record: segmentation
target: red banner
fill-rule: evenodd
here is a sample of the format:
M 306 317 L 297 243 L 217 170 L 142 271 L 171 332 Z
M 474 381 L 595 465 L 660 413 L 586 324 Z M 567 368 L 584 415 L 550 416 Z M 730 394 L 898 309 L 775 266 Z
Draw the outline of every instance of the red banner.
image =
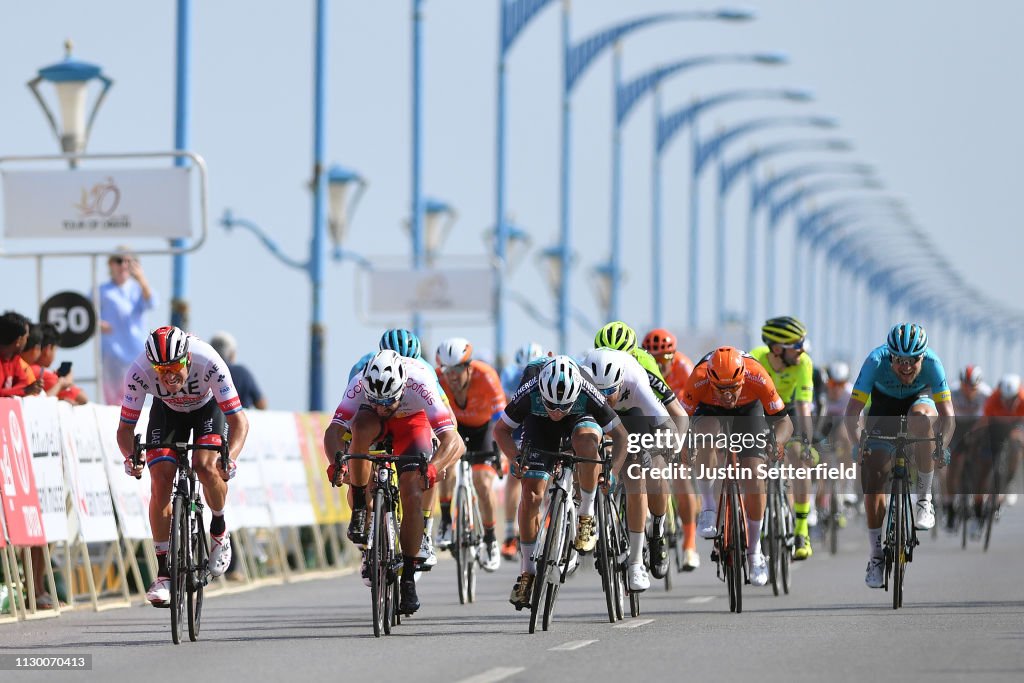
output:
M 1 398 L 0 403 L 0 492 L 9 539 L 13 546 L 27 546 L 42 545 L 46 543 L 38 497 L 32 469 L 32 459 L 19 401 L 12 398 Z

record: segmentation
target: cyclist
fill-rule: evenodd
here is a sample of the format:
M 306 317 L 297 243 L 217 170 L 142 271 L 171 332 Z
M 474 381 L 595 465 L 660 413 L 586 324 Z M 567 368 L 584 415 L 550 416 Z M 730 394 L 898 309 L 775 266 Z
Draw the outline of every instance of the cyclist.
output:
M 131 458 L 134 450 L 134 431 L 148 394 L 152 396 L 145 441 L 151 443 L 171 444 L 188 440 L 191 432 L 195 444 L 212 447 L 192 452 L 192 463 L 212 516 L 210 527 L 211 542 L 209 568 L 212 575 L 221 576 L 231 563 L 231 546 L 224 516 L 228 482 L 235 474 L 235 464 L 248 433 L 248 421 L 225 361 L 209 344 L 173 326 L 164 326 L 151 331 L 146 339 L 144 349 L 129 367 L 124 380 L 120 421 L 116 435 L 118 445 L 125 459 L 124 468 L 129 476 L 140 476 L 144 465 L 134 469 Z M 151 604 L 159 608 L 170 603 L 170 574 L 167 563 L 172 508 L 171 497 L 178 459 L 171 448 L 148 450 L 146 460 L 151 478 L 150 518 L 158 566 L 157 576 L 145 595 Z M 222 470 L 218 450 L 226 439 L 231 463 L 227 472 Z
M 751 356 L 733 347 L 721 347 L 704 356 L 697 364 L 688 381 L 683 401 L 684 406 L 692 416 L 691 426 L 696 452 L 697 464 L 709 469 L 717 466 L 715 442 L 721 433 L 724 421 L 731 423 L 731 448 L 739 448 L 738 458 L 741 469 L 747 471 L 756 464 L 756 460 L 779 455 L 766 453 L 767 435 L 771 428 L 777 444 L 785 444 L 793 433 L 793 426 L 771 378 L 761 364 Z M 768 580 L 767 565 L 761 551 L 761 533 L 765 504 L 765 485 L 763 479 L 756 478 L 754 486 L 744 486 L 743 505 L 746 513 L 747 559 L 750 582 L 756 586 L 764 586 Z M 716 502 L 709 478 L 697 478 L 697 487 L 702 499 L 702 509 L 697 522 L 698 534 L 707 539 L 714 539 L 718 532 L 716 524 Z M 752 440 L 754 447 L 733 446 Z
M 394 455 L 431 454 L 435 435 L 439 444 L 422 477 L 417 463 L 409 463 L 398 466 L 401 507 L 409 511 L 422 510 L 422 492 L 433 486 L 441 472 L 463 455 L 465 446 L 456 432 L 451 413 L 438 393 L 436 377 L 417 361 L 387 349 L 375 354 L 360 377 L 350 382 L 324 437 L 326 453 L 330 462 L 327 473 L 330 481 L 335 482 L 334 454 L 343 449 L 343 436 L 346 430 L 352 432 L 348 452 L 366 454 L 373 443 L 387 436 L 392 438 Z M 413 614 L 420 606 L 413 578 L 420 559 L 408 552 L 419 548 L 423 533 L 423 516 L 414 513 L 403 515 L 400 532 L 403 560 L 399 610 L 405 614 Z M 365 545 L 367 541 L 367 523 L 366 490 L 372 470 L 370 462 L 360 460 L 349 462 L 348 479 L 353 490 L 352 514 L 347 536 L 354 544 Z
M 580 367 L 622 420 L 628 432 L 635 435 L 676 434 L 676 427 L 664 406 L 654 395 L 644 370 L 632 356 L 625 352 L 604 348 L 588 351 Z M 662 487 L 662 480 L 645 480 L 642 487 L 635 485 L 637 480 L 626 471 L 627 524 L 630 546 L 628 572 L 631 591 L 644 591 L 650 584 L 646 569 L 643 564 L 644 532 L 648 508 L 647 497 L 653 489 Z M 580 519 L 593 518 L 596 491 L 584 489 L 581 483 Z M 665 468 L 664 452 L 657 455 L 656 462 L 649 451 L 630 458 L 644 468 Z M 652 566 L 652 572 L 663 578 L 667 570 L 667 556 L 663 566 Z M 664 528 L 664 517 L 653 519 L 655 528 Z M 616 470 L 617 476 L 622 477 L 624 472 Z
M 560 355 L 547 360 L 537 372 L 537 364 L 530 364 L 521 384 L 493 430 L 495 438 L 504 455 L 515 462 L 519 450 L 513 436 L 514 430 L 523 424 L 523 442 L 545 451 L 558 451 L 564 438 L 570 438 L 572 449 L 578 457 L 597 459 L 602 433 L 612 435 L 613 465 L 620 465 L 625 458 L 628 434 L 615 413 L 598 390 L 584 378 L 580 368 L 571 357 Z M 522 496 L 518 512 L 521 538 L 521 573 L 512 591 L 510 602 L 519 609 L 528 606 L 536 573 L 534 554 L 540 523 L 541 505 L 554 462 L 533 453 L 521 471 L 517 462 L 515 475 L 522 477 Z M 586 530 L 581 516 L 575 546 L 582 551 L 591 551 L 596 543 L 592 517 Z M 582 490 L 596 491 L 598 477 L 596 465 L 578 465 L 579 484 Z
M 645 350 L 638 346 L 636 332 L 622 321 L 613 321 L 602 327 L 595 336 L 594 348 L 603 347 L 626 352 L 633 356 L 647 373 L 648 381 L 653 392 L 666 409 L 678 428 L 682 429 L 686 414 L 675 393 L 665 381 L 654 358 Z M 648 490 L 648 508 L 656 523 L 653 525 L 650 552 L 652 572 L 656 578 L 663 578 L 668 569 L 668 556 L 664 521 L 668 508 L 668 495 L 664 492 Z M 680 488 L 677 493 L 685 496 L 685 488 Z
M 666 382 L 679 400 L 683 396 L 686 382 L 693 369 L 693 364 L 690 358 L 678 350 L 676 337 L 666 329 L 659 328 L 649 331 L 643 340 L 642 346 L 654 359 Z M 692 571 L 700 566 L 700 557 L 696 547 L 696 518 L 699 510 L 697 498 L 690 479 L 682 479 L 674 482 L 675 498 L 682 524 L 683 549 L 684 553 L 683 571 Z
M 988 444 L 982 444 L 981 432 L 974 429 L 983 413 L 984 407 L 993 390 L 984 380 L 981 368 L 976 365 L 968 365 L 961 371 L 959 385 L 952 390 L 952 399 L 956 420 L 956 433 L 950 446 L 951 452 L 950 466 L 946 469 L 943 490 L 946 496 L 943 507 L 946 519 L 946 530 L 954 533 L 956 524 L 953 501 L 954 495 L 960 491 L 965 469 L 987 455 Z
M 489 572 L 497 571 L 501 559 L 495 533 L 496 499 L 493 489 L 494 477 L 504 469 L 500 454 L 493 446 L 491 428 L 505 406 L 505 399 L 498 374 L 492 367 L 482 361 L 472 359 L 472 345 L 464 338 L 457 337 L 445 340 L 438 347 L 436 353 L 437 373 L 444 391 L 457 418 L 459 435 L 467 442 L 467 450 L 476 453 L 471 460 L 473 484 L 476 490 L 484 531 L 482 543 L 479 549 L 482 569 Z M 447 477 L 439 484 L 443 526 L 447 520 L 449 530 L 451 522 L 451 499 L 455 485 L 455 477 Z
M 908 430 L 915 438 L 932 436 L 934 419 L 939 416 L 945 459 L 949 457 L 948 445 L 953 436 L 955 421 L 950 392 L 941 360 L 928 346 L 927 335 L 923 327 L 915 323 L 898 323 L 891 328 L 886 343 L 871 351 L 861 368 L 846 410 L 846 428 L 852 442 L 857 443 L 860 435 L 859 417 L 869 398 L 872 402 L 864 424 L 869 434 L 893 435 L 898 416 L 909 415 Z M 878 588 L 884 586 L 884 558 L 881 538 L 886 509 L 886 496 L 883 491 L 890 467 L 891 446 L 885 442 L 871 441 L 870 436 L 861 455 L 861 475 L 868 528 L 870 554 L 865 579 L 867 587 Z M 923 530 L 934 527 L 934 508 L 930 493 L 934 476 L 933 449 L 926 441 L 914 448 L 918 471 L 917 486 L 918 501 L 915 506 L 915 528 Z
M 517 514 L 520 497 L 521 483 L 518 477 L 506 477 L 504 506 L 505 518 L 505 539 L 502 545 L 501 552 L 503 558 L 509 561 L 515 560 L 518 551 Z M 517 349 L 514 358 L 514 364 L 504 368 L 501 374 L 502 384 L 506 397 L 506 403 L 511 400 L 512 395 L 519 386 L 521 378 L 527 364 L 546 356 L 542 346 L 535 342 L 530 342 Z M 520 441 L 522 429 L 518 428 L 513 436 L 516 441 Z
M 828 439 L 837 461 L 842 464 L 851 464 L 852 446 L 848 435 L 841 423 L 851 396 L 853 387 L 849 365 L 841 360 L 828 365 L 825 389 L 825 407 L 816 432 Z M 844 501 L 851 506 L 857 504 L 857 495 L 848 488 L 853 482 L 843 482 L 847 492 L 843 495 Z M 841 526 L 845 525 L 845 516 L 841 516 L 839 522 Z
M 794 317 L 785 316 L 768 319 L 761 329 L 764 345 L 751 349 L 750 355 L 757 359 L 768 373 L 785 405 L 785 411 L 794 422 L 794 434 L 808 440 L 813 436 L 812 403 L 814 396 L 813 361 L 804 349 L 807 331 L 804 325 Z M 798 561 L 810 558 L 813 553 L 809 536 L 808 521 L 811 505 L 811 481 L 806 478 L 796 478 L 791 481 L 793 488 L 793 508 L 795 516 L 795 544 L 793 559 Z M 790 447 L 785 450 L 787 464 L 800 468 L 804 449 Z
M 1004 466 L 1005 478 L 999 491 L 990 491 L 989 495 L 998 495 L 997 506 L 1002 503 L 1004 494 L 1016 471 L 1024 451 L 1024 391 L 1021 386 L 1021 377 L 1016 374 L 1007 374 L 1000 378 L 997 388 L 986 401 L 978 428 L 988 428 L 988 449 L 979 449 L 975 461 L 977 473 L 974 502 L 974 514 L 970 531 L 972 537 L 980 537 L 982 530 L 982 510 L 986 486 L 993 464 L 1005 448 L 1006 453 Z

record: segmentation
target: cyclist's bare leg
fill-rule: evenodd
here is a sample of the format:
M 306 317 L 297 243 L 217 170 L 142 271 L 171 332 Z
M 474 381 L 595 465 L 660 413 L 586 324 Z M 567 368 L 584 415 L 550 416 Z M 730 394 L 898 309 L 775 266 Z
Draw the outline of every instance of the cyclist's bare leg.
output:
M 571 439 L 572 448 L 577 457 L 598 460 L 598 449 L 601 439 L 601 434 L 599 430 L 588 427 L 578 427 L 573 431 Z M 579 483 L 582 489 L 589 491 L 596 491 L 599 475 L 598 466 L 583 463 L 579 463 L 576 470 Z
M 496 502 L 493 485 L 496 474 L 495 470 L 489 465 L 474 466 L 472 470 L 473 482 L 476 491 L 483 523 L 486 528 L 493 528 L 495 524 L 495 516 Z
M 541 507 L 548 484 L 547 478 L 533 477 L 523 478 L 521 487 L 522 493 L 518 513 L 521 542 L 525 544 L 535 543 L 539 532 L 540 523 L 539 516 Z
M 371 445 L 383 435 L 383 422 L 374 412 L 361 410 L 355 414 L 351 426 L 352 438 L 348 452 L 352 454 L 365 454 L 369 452 Z M 347 462 L 349 480 L 354 487 L 367 487 L 371 474 L 371 463 L 365 460 L 354 459 Z
M 200 450 L 193 453 L 192 465 L 203 488 L 205 499 L 211 510 L 220 511 L 224 510 L 228 488 L 227 483 L 221 478 L 217 464 L 217 460 L 220 456 L 220 452 L 209 450 Z
M 403 510 L 422 510 L 423 476 L 418 470 L 404 472 L 399 475 L 399 491 Z M 404 555 L 417 552 L 420 546 L 424 525 L 423 515 L 413 514 L 407 514 L 402 516 L 400 531 L 400 537 Z
M 935 466 L 933 455 L 935 448 L 934 443 L 928 442 L 922 442 L 914 445 L 914 456 L 918 472 L 916 492 L 919 499 L 923 497 L 930 500 Z M 924 438 L 932 436 L 938 414 L 935 408 L 928 404 L 915 404 L 910 410 L 907 422 L 908 431 L 913 437 Z
M 151 485 L 151 496 L 149 512 L 153 538 L 154 542 L 167 542 L 169 538 L 172 510 L 171 495 L 177 467 L 175 462 L 164 461 L 155 463 L 149 466 Z
M 506 522 L 515 522 L 516 526 L 518 525 L 517 518 L 517 513 L 519 506 L 521 490 L 521 481 L 517 478 L 513 476 L 506 476 L 504 508 Z
M 885 450 L 875 450 L 866 454 L 861 464 L 861 478 L 866 519 L 868 529 L 880 529 L 883 524 L 886 511 L 887 495 L 884 493 L 890 467 L 890 454 Z
M 760 477 L 756 476 L 757 471 L 756 467 L 765 461 L 759 456 L 753 457 L 740 457 L 739 462 L 743 477 L 740 484 L 742 494 L 744 510 L 746 514 L 747 550 L 747 555 L 757 555 L 761 553 L 760 539 L 761 535 L 761 526 L 766 505 L 766 481 Z
M 696 549 L 696 518 L 699 511 L 699 501 L 693 489 L 692 479 L 674 479 L 672 487 L 682 525 L 683 543 L 683 549 Z
M 698 476 L 702 470 L 707 471 L 717 467 L 717 449 L 714 448 L 714 444 L 721 430 L 719 419 L 703 415 L 693 428 L 693 441 L 695 454 L 694 461 L 694 477 Z M 714 481 L 706 478 L 697 478 L 696 487 L 700 497 L 700 510 L 715 510 L 717 506 L 717 501 L 714 496 Z

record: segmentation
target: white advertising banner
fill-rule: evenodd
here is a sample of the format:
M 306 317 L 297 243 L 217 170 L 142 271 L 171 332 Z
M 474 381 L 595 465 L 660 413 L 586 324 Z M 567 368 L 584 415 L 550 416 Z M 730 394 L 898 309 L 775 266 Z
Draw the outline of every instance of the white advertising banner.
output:
M 37 171 L 9 170 L 1 172 L 4 212 L 3 237 L 12 238 L 114 237 L 125 241 L 140 237 L 184 238 L 193 237 L 190 169 L 185 167 L 93 170 L 78 169 Z
M 410 269 L 375 269 L 368 279 L 369 295 L 368 308 L 374 314 L 410 313 L 415 311 L 490 315 L 493 309 L 493 270 L 489 268 L 471 268 L 431 269 L 418 271 Z
M 62 401 L 58 406 L 62 437 L 65 448 L 65 463 L 83 538 L 87 543 L 116 541 L 118 537 L 113 507 L 104 464 L 104 455 L 97 426 L 97 418 L 92 404 L 73 407 Z
M 238 459 L 236 476 L 230 481 L 225 511 L 227 525 L 230 530 L 242 528 L 269 528 L 273 526 L 269 508 L 270 490 L 265 484 L 262 470 L 259 460 L 260 448 L 254 445 L 259 438 L 258 433 L 261 429 L 258 418 L 253 418 L 262 411 L 249 410 L 245 413 L 249 419 L 250 427 L 245 444 Z
M 246 443 L 246 466 L 258 465 L 265 485 L 268 490 L 268 502 L 272 524 L 276 527 L 288 527 L 309 526 L 315 524 L 315 516 L 311 500 L 300 448 L 298 431 L 294 414 L 276 411 L 248 411 L 250 429 Z M 259 462 L 249 463 L 250 458 Z
M 32 467 L 35 478 L 42 520 L 47 542 L 66 542 L 69 538 L 66 504 L 67 489 L 65 485 L 61 437 L 58 418 L 58 399 L 54 397 L 29 397 L 22 400 L 22 412 L 32 458 Z
M 144 470 L 140 481 L 125 474 L 123 463 L 124 459 L 117 444 L 116 432 L 120 423 L 120 408 L 116 406 L 95 405 L 94 406 L 106 471 L 110 486 L 111 494 L 124 538 L 132 540 L 144 540 L 152 537 L 149 519 L 149 503 L 151 496 L 151 487 L 148 469 Z M 144 434 L 146 414 L 136 427 L 136 433 Z

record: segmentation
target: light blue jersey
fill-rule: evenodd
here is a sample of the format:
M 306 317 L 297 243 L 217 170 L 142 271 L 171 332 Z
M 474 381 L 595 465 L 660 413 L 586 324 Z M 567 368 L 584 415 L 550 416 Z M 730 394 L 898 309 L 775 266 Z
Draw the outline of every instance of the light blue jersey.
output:
M 866 403 L 873 390 L 896 399 L 905 399 L 927 391 L 936 403 L 950 400 L 951 396 L 942 362 L 931 349 L 926 349 L 922 362 L 922 368 L 914 382 L 908 385 L 904 384 L 892 369 L 890 352 L 887 345 L 881 345 L 872 351 L 863 364 L 853 389 L 852 397 L 862 402 Z

